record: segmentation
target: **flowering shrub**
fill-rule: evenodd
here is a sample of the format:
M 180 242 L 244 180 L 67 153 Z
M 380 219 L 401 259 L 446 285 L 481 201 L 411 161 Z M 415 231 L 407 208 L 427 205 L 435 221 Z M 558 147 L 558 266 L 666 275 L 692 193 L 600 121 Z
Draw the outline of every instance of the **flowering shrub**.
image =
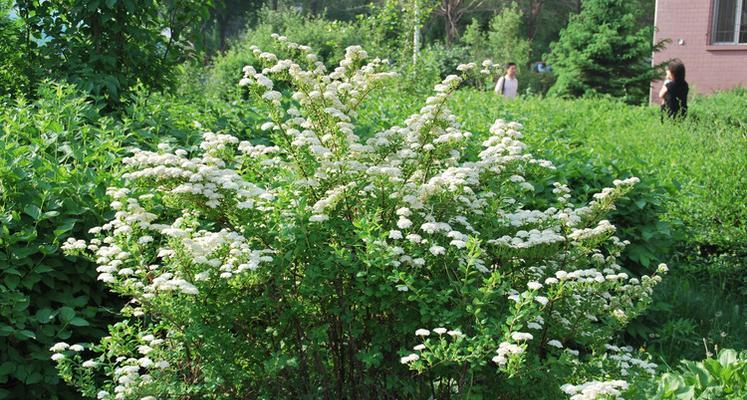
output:
M 403 123 L 364 139 L 356 133 L 356 111 L 372 92 L 392 78 L 383 59 L 369 61 L 361 47 L 351 46 L 337 68 L 330 73 L 309 49 L 275 36 L 294 57 L 282 60 L 253 47 L 262 66 L 246 66 L 241 84 L 265 106 L 269 120 L 262 127 L 272 135 L 274 146 L 254 144 L 226 134 L 205 133 L 199 152 L 161 148 L 159 152 L 137 151 L 126 160 L 125 187 L 110 189 L 115 218 L 93 231 L 90 241 L 70 239 L 65 246 L 70 254 L 85 254 L 97 261 L 100 281 L 131 300 L 122 312 L 130 318 L 112 327 L 110 335 L 91 347 L 61 343 L 52 348 L 62 376 L 76 384 L 88 396 L 109 399 L 196 398 L 203 399 L 273 398 L 421 398 L 489 394 L 494 398 L 531 398 L 563 391 L 577 398 L 590 398 L 588 392 L 615 396 L 628 385 L 618 379 L 653 371 L 654 366 L 631 350 L 609 345 L 611 336 L 646 307 L 659 275 L 630 278 L 616 262 L 625 244 L 614 236 L 615 228 L 603 217 L 638 179 L 618 181 L 584 206 L 573 205 L 566 185 L 555 183 L 556 204 L 548 209 L 532 210 L 533 180 L 554 166 L 527 153 L 518 124 L 497 120 L 479 146 L 473 134 L 462 129 L 444 103 L 465 78 L 451 74 L 437 87 L 422 109 Z M 275 90 L 278 82 L 294 89 L 289 97 Z M 466 74 L 474 65 L 459 67 Z

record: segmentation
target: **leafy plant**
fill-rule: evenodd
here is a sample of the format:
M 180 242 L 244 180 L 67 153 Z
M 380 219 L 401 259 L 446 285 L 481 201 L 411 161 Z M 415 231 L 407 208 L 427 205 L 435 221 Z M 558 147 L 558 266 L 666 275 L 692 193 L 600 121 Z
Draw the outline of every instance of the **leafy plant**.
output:
M 529 65 L 530 42 L 521 35 L 522 13 L 515 2 L 511 2 L 490 20 L 487 31 L 482 32 L 478 21 L 475 18 L 465 31 L 462 41 L 470 51 L 472 60 L 490 59 L 497 63 L 504 65 L 512 61 L 522 68 Z
M 719 352 L 717 359 L 709 357 L 700 362 L 683 360 L 678 371 L 666 373 L 658 379 L 658 389 L 652 398 L 664 400 L 694 400 L 699 399 L 703 400 L 712 399 L 734 400 L 747 398 L 747 352 L 740 352 L 730 349 L 724 349 Z
M 53 365 L 49 362 L 50 346 L 60 340 L 91 341 L 103 335 L 107 323 L 113 320 L 113 313 L 105 307 L 115 306 L 119 301 L 96 282 L 95 264 L 70 258 L 60 252 L 60 245 L 71 235 L 80 236 L 104 219 L 106 206 L 105 188 L 116 180 L 110 172 L 118 164 L 117 159 L 121 149 L 113 120 L 99 117 L 99 108 L 86 101 L 83 96 L 69 86 L 45 83 L 39 87 L 39 99 L 31 104 L 22 99 L 2 107 L 0 118 L 0 399 L 69 399 L 78 397 L 59 380 Z

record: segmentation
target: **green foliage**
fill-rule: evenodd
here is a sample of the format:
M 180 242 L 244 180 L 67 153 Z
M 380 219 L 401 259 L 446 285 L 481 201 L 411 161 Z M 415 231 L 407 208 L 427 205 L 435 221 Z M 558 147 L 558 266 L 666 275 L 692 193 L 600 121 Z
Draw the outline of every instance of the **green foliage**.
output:
M 639 272 L 651 268 L 664 261 L 662 255 L 669 253 L 677 234 L 676 228 L 680 226 L 680 220 L 666 216 L 672 201 L 676 199 L 676 188 L 638 162 L 643 155 L 635 150 L 620 151 L 630 144 L 624 140 L 628 135 L 638 137 L 636 127 L 623 131 L 627 126 L 618 121 L 636 118 L 624 113 L 626 105 L 610 101 L 599 102 L 587 100 L 574 102 L 555 99 L 526 98 L 516 102 L 500 102 L 495 100 L 493 94 L 473 91 L 464 91 L 456 94 L 452 107 L 461 114 L 468 129 L 474 129 L 487 119 L 486 115 L 496 115 L 506 119 L 517 119 L 526 125 L 527 142 L 544 149 L 542 157 L 551 160 L 558 165 L 556 178 L 566 182 L 574 189 L 573 196 L 577 201 L 585 201 L 593 193 L 611 184 L 614 179 L 621 177 L 638 176 L 642 181 L 625 199 L 621 199 L 610 218 L 618 228 L 618 233 L 622 238 L 631 242 L 623 255 L 623 262 L 627 268 Z M 619 148 L 609 148 L 610 139 L 607 135 L 614 136 Z M 657 114 L 652 109 L 648 120 L 657 123 Z M 632 109 L 633 113 L 645 109 Z M 655 136 L 646 136 L 654 140 Z
M 525 93 L 531 95 L 535 95 L 544 96 L 554 84 L 556 80 L 555 74 L 551 72 L 538 73 L 528 68 L 526 68 L 516 74 L 519 82 L 519 93 Z
M 68 0 L 55 2 L 39 0 L 23 0 L 15 3 L 26 34 L 31 40 L 26 42 L 29 61 L 35 68 L 27 77 L 33 84 L 43 77 L 49 77 L 51 71 L 54 78 L 70 81 L 93 95 L 106 99 L 110 105 L 118 104 L 122 94 L 126 92 L 139 81 L 149 88 L 156 90 L 171 87 L 174 83 L 175 71 L 173 67 L 182 62 L 189 51 L 190 27 L 208 16 L 209 2 L 205 0 L 171 1 L 101 0 Z
M 747 317 L 744 294 L 740 294 L 721 286 L 716 282 L 685 272 L 673 273 L 660 287 L 655 294 L 653 304 L 646 314 L 632 323 L 627 329 L 631 342 L 646 346 L 649 350 L 667 363 L 674 363 L 681 359 L 696 359 L 703 355 L 704 345 L 711 349 L 726 348 L 742 348 L 747 341 L 747 332 L 745 332 L 745 321 Z
M 112 321 L 112 313 L 106 308 L 119 303 L 96 282 L 95 265 L 87 261 L 64 256 L 58 247 L 68 236 L 86 234 L 87 229 L 103 221 L 106 206 L 105 188 L 117 181 L 109 171 L 118 164 L 121 151 L 113 120 L 99 117 L 99 108 L 85 101 L 81 95 L 67 86 L 44 83 L 39 88 L 39 99 L 31 104 L 22 99 L 5 105 L 0 113 L 0 269 L 0 399 L 68 399 L 77 397 L 58 378 L 50 358 L 49 346 L 60 340 L 84 342 L 96 339 L 104 333 L 107 322 Z
M 254 44 L 264 51 L 276 52 L 280 55 L 284 54 L 270 37 L 272 33 L 283 34 L 291 40 L 311 46 L 328 67 L 332 67 L 343 57 L 345 48 L 351 45 L 363 43 L 378 42 L 376 34 L 370 37 L 367 25 L 358 25 L 350 22 L 330 21 L 317 16 L 307 16 L 291 10 L 273 11 L 266 9 L 260 13 L 258 25 L 248 29 L 239 41 L 235 43 L 229 51 L 216 57 L 208 77 L 207 91 L 210 96 L 233 100 L 240 97 L 237 82 L 241 79 L 243 66 L 254 63 L 255 59 L 249 47 Z M 374 46 L 370 46 L 372 54 L 386 56 L 385 52 Z
M 551 45 L 552 52 L 547 59 L 557 75 L 557 81 L 549 92 L 554 95 L 575 97 L 600 94 L 618 97 L 629 103 L 638 104 L 644 102 L 648 96 L 650 82 L 661 73 L 650 65 L 651 53 L 659 47 L 652 44 L 650 28 L 641 29 L 637 23 L 639 9 L 631 2 L 624 0 L 589 0 L 583 2 L 582 13 L 572 16 L 567 26 L 561 31 L 559 40 Z
M 576 193 L 583 199 L 585 187 L 599 187 L 614 176 L 637 175 L 643 180 L 626 198 L 620 201 L 612 219 L 618 227 L 620 236 L 632 241 L 625 254 L 627 268 L 637 271 L 666 260 L 676 272 L 658 291 L 652 308 L 643 320 L 634 322 L 628 330 L 635 343 L 646 345 L 669 362 L 685 357 L 695 357 L 701 353 L 702 337 L 721 346 L 739 347 L 747 341 L 743 323 L 745 298 L 744 283 L 747 278 L 745 251 L 747 210 L 740 199 L 747 198 L 745 138 L 738 128 L 745 118 L 734 108 L 744 103 L 745 91 L 737 90 L 691 100 L 693 115 L 703 115 L 677 125 L 659 124 L 658 111 L 652 107 L 633 107 L 614 101 L 599 99 L 569 100 L 526 98 L 518 102 L 496 102 L 486 93 L 465 91 L 456 95 L 452 107 L 462 115 L 467 128 L 474 129 L 486 120 L 485 113 L 508 119 L 518 119 L 524 123 L 528 143 L 549 149 L 543 156 L 563 166 L 564 174 L 581 189 Z
M 717 400 L 739 400 L 747 398 L 747 352 L 740 352 L 730 349 L 722 349 L 716 358 L 709 357 L 700 362 L 683 360 L 678 371 L 666 373 L 658 379 L 658 387 L 656 392 L 649 398 L 657 400 Z
M 25 50 L 26 50 L 25 42 L 21 39 L 23 34 L 21 24 L 10 17 L 11 3 L 9 0 L 0 0 L 0 96 L 11 95 L 21 92 L 22 93 L 28 90 L 29 80 L 26 74 L 28 67 Z
M 462 39 L 462 43 L 469 48 L 471 60 L 479 62 L 485 59 L 489 59 L 504 66 L 507 62 L 514 62 L 521 68 L 526 67 L 529 63 L 530 44 L 528 40 L 522 37 L 521 27 L 522 21 L 522 14 L 516 3 L 512 3 L 503 9 L 490 20 L 487 31 L 481 31 L 479 22 L 473 18 L 472 23 L 468 26 Z

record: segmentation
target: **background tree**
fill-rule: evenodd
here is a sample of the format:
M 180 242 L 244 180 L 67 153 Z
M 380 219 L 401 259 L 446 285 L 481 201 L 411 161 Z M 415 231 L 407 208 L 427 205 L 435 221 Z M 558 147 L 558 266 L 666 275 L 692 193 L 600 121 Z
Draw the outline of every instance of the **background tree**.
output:
M 6 0 L 0 0 L 0 96 L 26 91 L 29 84 L 29 80 L 27 75 L 28 63 L 25 56 L 25 44 L 22 27 L 18 20 L 11 16 L 11 3 Z
M 624 99 L 627 103 L 641 103 L 647 98 L 650 82 L 658 76 L 659 72 L 657 68 L 653 68 L 650 61 L 652 52 L 659 49 L 661 44 L 653 45 L 651 39 L 651 27 L 640 28 L 637 21 L 641 14 L 638 8 L 634 4 L 624 0 L 585 0 L 583 4 L 581 13 L 571 17 L 568 26 L 561 31 L 559 40 L 551 45 L 552 50 L 548 60 L 557 75 L 557 81 L 551 89 L 550 94 L 575 97 L 598 93 L 607 94 Z
M 516 3 L 511 3 L 490 20 L 488 29 L 485 33 L 480 30 L 479 23 L 475 18 L 465 31 L 462 42 L 471 49 L 470 54 L 472 61 L 480 61 L 486 59 L 490 59 L 498 63 L 504 64 L 508 62 L 514 62 L 521 66 L 529 64 L 530 41 L 523 36 L 521 31 L 522 23 L 522 13 Z
M 209 40 L 213 43 L 203 43 L 206 50 L 206 56 L 210 56 L 217 50 L 223 53 L 227 50 L 229 38 L 237 37 L 240 33 L 248 24 L 252 24 L 256 22 L 258 12 L 266 2 L 263 0 L 224 0 L 211 5 L 209 19 L 205 21 L 205 28 L 202 36 L 205 41 Z M 277 0 L 270 4 L 271 9 L 277 9 Z
M 189 40 L 200 22 L 207 17 L 211 2 L 207 0 L 165 1 L 143 0 L 67 0 L 54 2 L 39 0 L 20 0 L 15 3 L 25 31 L 24 43 L 28 48 L 26 53 L 30 63 L 38 68 L 28 76 L 33 85 L 37 75 L 67 80 L 76 84 L 94 95 L 104 97 L 110 105 L 118 103 L 122 94 L 139 81 L 151 89 L 162 89 L 173 85 L 175 74 L 175 66 L 183 62 L 194 48 L 194 41 Z
M 459 35 L 459 31 L 458 27 L 460 21 L 466 14 L 477 11 L 485 2 L 485 0 L 443 0 L 441 4 L 437 9 L 437 14 L 443 17 L 444 21 L 444 39 L 447 46 L 449 46 L 456 40 Z

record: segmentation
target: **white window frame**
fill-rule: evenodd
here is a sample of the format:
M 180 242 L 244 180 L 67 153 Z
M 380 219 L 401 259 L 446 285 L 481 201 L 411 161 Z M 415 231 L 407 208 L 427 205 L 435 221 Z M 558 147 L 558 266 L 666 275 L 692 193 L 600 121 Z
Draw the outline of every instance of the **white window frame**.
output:
M 713 38 L 711 42 L 714 45 L 732 45 L 747 44 L 747 43 L 739 43 L 742 22 L 743 6 L 744 0 L 736 0 L 736 10 L 734 24 L 734 36 L 731 41 L 715 41 L 716 31 L 718 27 L 718 20 L 720 0 L 714 0 L 713 5 L 711 37 Z

